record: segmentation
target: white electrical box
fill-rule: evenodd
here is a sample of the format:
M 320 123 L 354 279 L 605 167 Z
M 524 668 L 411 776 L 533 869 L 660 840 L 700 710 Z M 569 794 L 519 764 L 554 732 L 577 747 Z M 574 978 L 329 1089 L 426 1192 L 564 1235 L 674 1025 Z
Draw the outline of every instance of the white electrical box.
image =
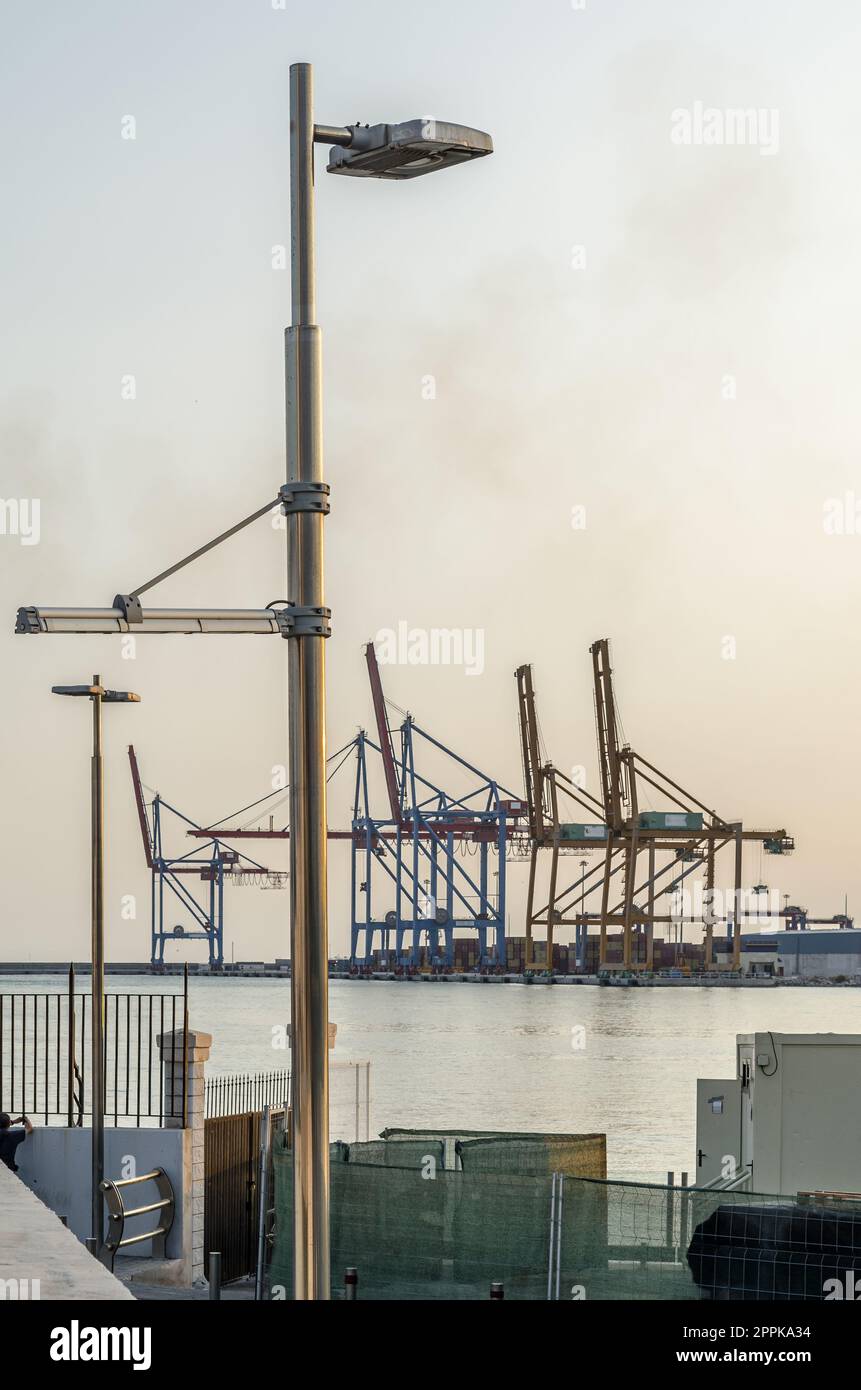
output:
M 779 1034 L 768 1032 L 737 1036 L 737 1076 L 732 1079 L 697 1081 L 697 1186 L 732 1177 L 750 1167 L 749 1191 L 793 1196 L 802 1191 L 861 1192 L 861 1036 L 836 1034 Z

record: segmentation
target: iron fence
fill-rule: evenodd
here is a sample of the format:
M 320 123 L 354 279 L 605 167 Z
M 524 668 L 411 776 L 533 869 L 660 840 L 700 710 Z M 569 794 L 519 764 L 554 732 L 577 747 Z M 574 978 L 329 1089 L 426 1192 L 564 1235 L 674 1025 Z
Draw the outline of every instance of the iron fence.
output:
M 205 1087 L 205 1118 L 215 1118 L 262 1111 L 267 1104 L 273 1107 L 287 1106 L 289 1102 L 290 1071 L 285 1070 L 265 1072 L 224 1075 L 206 1078 Z
M 0 1108 L 15 1117 L 24 1113 L 44 1124 L 81 1126 L 92 1113 L 90 1068 L 92 1007 L 90 994 L 77 991 L 74 967 L 70 967 L 66 991 L 0 993 Z M 107 993 L 105 999 L 104 1056 L 106 1125 L 163 1125 L 168 1121 L 186 1122 L 186 1068 L 183 1064 L 181 1087 L 164 1088 L 158 1037 L 172 1033 L 175 1057 L 169 1048 L 166 1060 L 178 1061 L 187 1044 L 188 984 L 186 972 L 181 993 Z
M 291 1103 L 290 1082 L 291 1072 L 286 1070 L 233 1074 L 207 1077 L 205 1087 L 205 1114 L 207 1118 L 262 1112 L 265 1106 L 288 1109 Z M 370 1063 L 366 1060 L 329 1059 L 330 1139 L 349 1142 L 366 1141 L 370 1138 Z

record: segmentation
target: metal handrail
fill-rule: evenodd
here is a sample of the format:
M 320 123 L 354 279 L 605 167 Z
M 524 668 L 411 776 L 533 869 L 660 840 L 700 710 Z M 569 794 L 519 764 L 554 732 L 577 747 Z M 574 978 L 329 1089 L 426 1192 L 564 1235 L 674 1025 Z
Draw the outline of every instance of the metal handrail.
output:
M 165 1258 L 166 1239 L 172 1228 L 175 1217 L 175 1199 L 172 1184 L 165 1170 L 159 1167 L 149 1173 L 131 1178 L 115 1180 L 104 1180 L 99 1186 L 108 1207 L 109 1228 L 102 1251 L 110 1255 L 110 1266 L 113 1271 L 117 1251 L 121 1248 L 140 1243 L 146 1240 L 152 1240 L 152 1254 L 154 1258 Z M 126 1210 L 121 1189 L 150 1181 L 155 1182 L 159 1200 L 134 1208 Z M 125 1220 L 157 1211 L 163 1212 L 164 1216 L 155 1229 L 131 1236 L 124 1236 Z
M 751 1166 L 748 1164 L 738 1170 L 736 1174 L 731 1177 L 722 1177 L 716 1178 L 704 1184 L 697 1185 L 697 1189 L 718 1192 L 730 1192 L 745 1185 L 750 1181 L 752 1174 Z

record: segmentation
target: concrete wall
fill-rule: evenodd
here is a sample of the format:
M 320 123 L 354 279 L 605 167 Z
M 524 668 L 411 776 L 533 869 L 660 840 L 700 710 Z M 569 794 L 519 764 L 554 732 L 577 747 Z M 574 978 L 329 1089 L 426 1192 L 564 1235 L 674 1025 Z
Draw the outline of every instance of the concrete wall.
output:
M 133 1296 L 75 1237 L 12 1171 L 0 1163 L 0 1300 L 15 1298 L 61 1300 L 76 1303 L 82 1301 L 131 1300 Z M 6 1360 L 15 1355 L 17 1335 L 8 1312 L 4 1327 Z M 27 1360 L 34 1350 L 25 1346 L 17 1352 Z
M 56 1215 L 66 1217 L 69 1230 L 83 1242 L 91 1233 L 91 1132 L 89 1128 L 39 1127 L 17 1150 L 18 1175 Z M 173 1185 L 176 1202 L 174 1224 L 167 1242 L 166 1258 L 180 1260 L 190 1255 L 190 1231 L 184 1231 L 184 1211 L 190 1212 L 191 1166 L 191 1130 L 128 1127 L 105 1129 L 105 1175 L 114 1179 L 164 1168 Z M 156 1199 L 154 1184 L 143 1184 L 126 1192 L 126 1205 L 133 1207 Z M 156 1221 L 152 1214 L 126 1222 L 125 1236 L 151 1229 Z M 150 1241 L 131 1248 L 140 1257 L 150 1255 Z M 134 1160 L 134 1172 L 129 1171 L 129 1159 Z

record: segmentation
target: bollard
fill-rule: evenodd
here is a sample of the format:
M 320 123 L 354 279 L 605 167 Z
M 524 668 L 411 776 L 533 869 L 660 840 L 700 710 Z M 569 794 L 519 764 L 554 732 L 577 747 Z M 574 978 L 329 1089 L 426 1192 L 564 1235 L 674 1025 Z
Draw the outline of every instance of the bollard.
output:
M 504 1300 L 504 1284 L 501 1282 L 492 1282 L 490 1288 L 490 1301 Z
M 86 1248 L 91 1255 L 97 1258 L 98 1252 L 98 1241 L 93 1237 L 86 1237 L 85 1242 Z
M 209 1300 L 221 1301 L 221 1252 L 210 1252 L 209 1257 Z
M 345 1270 L 344 1281 L 344 1297 L 345 1301 L 357 1301 L 358 1276 L 357 1269 L 353 1267 L 349 1267 Z

